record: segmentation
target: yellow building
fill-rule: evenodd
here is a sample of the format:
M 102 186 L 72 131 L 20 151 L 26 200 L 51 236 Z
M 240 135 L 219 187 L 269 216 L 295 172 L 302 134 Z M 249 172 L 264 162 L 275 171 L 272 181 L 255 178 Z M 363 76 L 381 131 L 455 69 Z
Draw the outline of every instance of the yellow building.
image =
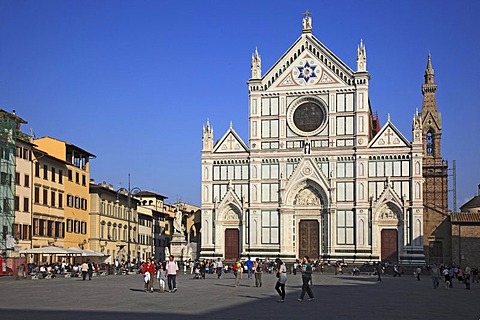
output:
M 108 185 L 104 182 L 99 184 L 90 181 L 90 228 L 89 243 L 90 249 L 110 255 L 105 262 L 114 263 L 117 258 L 119 262 L 123 261 L 127 261 L 129 248 L 132 260 L 137 257 L 138 251 L 138 233 L 137 200 L 133 198 L 128 199 L 128 195 L 122 192 L 118 192 L 114 190 L 112 185 Z
M 72 247 L 89 248 L 88 240 L 90 231 L 89 220 L 89 208 L 88 203 L 89 197 L 89 163 L 90 159 L 96 156 L 83 149 L 70 143 L 49 137 L 45 137 L 34 140 L 34 142 L 38 147 L 38 149 L 47 153 L 51 156 L 65 162 L 64 183 L 65 200 L 64 215 L 65 221 L 64 248 Z
M 66 168 L 66 162 L 50 155 L 46 152 L 33 148 L 32 157 L 33 168 L 32 217 L 32 247 L 35 248 L 53 245 L 64 247 L 65 230 L 64 209 L 65 182 L 64 175 Z

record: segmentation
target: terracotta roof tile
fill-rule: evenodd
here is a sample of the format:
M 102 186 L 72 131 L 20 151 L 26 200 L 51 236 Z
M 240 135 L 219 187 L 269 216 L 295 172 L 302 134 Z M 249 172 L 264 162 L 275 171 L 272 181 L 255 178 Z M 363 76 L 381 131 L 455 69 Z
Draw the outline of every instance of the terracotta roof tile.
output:
M 451 213 L 451 219 L 452 223 L 480 223 L 480 213 Z

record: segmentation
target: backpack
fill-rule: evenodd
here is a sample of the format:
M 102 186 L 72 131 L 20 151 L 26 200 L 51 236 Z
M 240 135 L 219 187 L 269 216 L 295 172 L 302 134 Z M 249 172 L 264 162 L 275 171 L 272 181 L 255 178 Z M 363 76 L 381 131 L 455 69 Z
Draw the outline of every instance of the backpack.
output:
M 238 271 L 238 267 L 236 262 L 234 263 L 232 268 L 234 272 L 237 272 Z

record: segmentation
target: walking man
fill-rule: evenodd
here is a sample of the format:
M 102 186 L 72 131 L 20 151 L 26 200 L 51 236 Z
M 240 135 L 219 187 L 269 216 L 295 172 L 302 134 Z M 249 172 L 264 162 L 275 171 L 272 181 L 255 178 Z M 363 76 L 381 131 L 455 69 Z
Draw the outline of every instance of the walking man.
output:
M 89 268 L 87 263 L 85 262 L 83 262 L 81 266 L 82 278 L 84 280 L 86 280 L 86 278 L 88 271 Z
M 176 280 L 177 274 L 179 269 L 177 264 L 174 260 L 174 256 L 170 255 L 168 263 L 166 265 L 167 272 L 168 284 L 169 292 L 175 292 L 177 291 Z
M 249 255 L 248 258 L 245 263 L 247 269 L 248 275 L 248 279 L 252 279 L 253 263 L 253 262 L 250 257 Z
M 217 277 L 219 280 L 222 274 L 223 266 L 223 262 L 222 264 L 221 258 L 218 258 L 216 263 L 216 267 Z
M 312 267 L 309 261 L 309 257 L 308 256 L 304 256 L 302 262 L 301 268 L 300 270 L 302 274 L 302 290 L 300 298 L 298 300 L 299 302 L 303 301 L 306 292 L 309 296 L 309 301 L 313 301 L 314 299 L 314 295 L 312 290 L 310 286 L 310 283 L 312 279 Z
M 435 263 L 431 266 L 430 271 L 431 277 L 433 284 L 434 289 L 436 289 L 439 285 L 440 271 L 436 264 Z

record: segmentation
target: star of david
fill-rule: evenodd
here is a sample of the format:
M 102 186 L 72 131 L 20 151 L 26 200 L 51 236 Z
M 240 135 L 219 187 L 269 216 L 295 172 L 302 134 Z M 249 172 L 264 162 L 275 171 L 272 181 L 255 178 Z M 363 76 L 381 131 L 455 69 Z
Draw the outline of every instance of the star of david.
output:
M 298 67 L 299 73 L 299 74 L 298 78 L 302 78 L 307 82 L 308 82 L 310 78 L 316 78 L 315 71 L 316 66 L 312 65 L 311 67 L 307 61 L 303 67 Z

